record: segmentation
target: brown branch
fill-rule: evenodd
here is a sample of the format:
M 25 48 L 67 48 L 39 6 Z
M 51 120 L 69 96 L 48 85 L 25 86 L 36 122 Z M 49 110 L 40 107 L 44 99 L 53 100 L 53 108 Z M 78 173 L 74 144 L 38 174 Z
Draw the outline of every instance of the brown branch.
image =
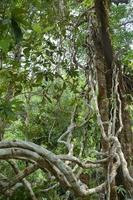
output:
M 15 177 L 13 177 L 13 179 L 6 184 L 7 185 L 3 187 L 2 191 L 6 191 L 11 188 L 19 182 L 20 182 L 26 177 L 37 170 L 38 169 L 38 165 L 36 164 L 33 165 L 26 168 L 22 171 L 19 171 L 19 174 L 17 169 L 16 171 L 16 167 L 12 165 L 14 168 L 14 169 L 17 173 Z M 10 160 L 9 162 L 11 163 Z
M 106 182 L 94 188 L 89 189 L 89 188 L 78 179 L 77 178 L 72 171 L 72 169 L 68 166 L 60 159 L 56 155 L 44 148 L 35 144 L 30 142 L 16 141 L 11 142 L 3 141 L 4 142 L 0 142 L 0 159 L 7 160 L 12 158 L 13 159 L 24 157 L 31 160 L 35 161 L 41 169 L 46 170 L 46 169 L 50 171 L 58 180 L 63 186 L 69 190 L 73 191 L 75 194 L 81 197 L 84 197 L 96 192 L 99 192 L 102 188 L 106 186 Z M 17 178 L 17 174 L 14 181 L 15 182 L 11 182 L 6 186 L 11 187 L 15 183 L 20 181 L 20 177 L 22 178 L 23 174 L 21 177 L 20 174 Z M 4 192 L 6 187 L 2 189 Z M 115 170 L 113 174 L 116 174 Z M 111 182 L 113 179 L 112 177 Z M 111 176 L 114 177 L 114 176 L 115 175 Z
M 93 161 L 91 160 L 82 161 L 76 157 L 67 155 L 58 155 L 57 157 L 62 160 L 68 160 L 77 164 L 81 167 L 83 168 L 96 167 L 101 167 L 102 165 L 100 164 L 107 163 L 109 159 L 109 157 L 105 158 L 105 159 Z
M 30 183 L 28 183 L 30 182 L 25 179 L 27 178 L 23 178 L 22 181 L 23 184 L 27 190 L 28 190 L 32 200 L 37 200 L 37 199 L 33 191 Z M 17 165 L 18 164 L 13 161 L 8 161 L 8 162 L 12 167 L 16 175 L 20 175 L 21 172 L 20 171 Z M 33 165 L 35 166 L 33 167 L 37 169 L 38 166 Z

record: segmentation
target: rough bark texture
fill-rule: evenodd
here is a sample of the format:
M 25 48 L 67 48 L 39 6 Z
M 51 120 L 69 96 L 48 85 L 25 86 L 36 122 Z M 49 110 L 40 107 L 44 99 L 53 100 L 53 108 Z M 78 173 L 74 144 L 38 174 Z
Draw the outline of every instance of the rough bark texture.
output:
M 95 46 L 96 56 L 96 63 L 97 73 L 99 92 L 99 108 L 102 120 L 104 122 L 108 121 L 110 108 L 109 100 L 111 96 L 112 80 L 113 54 L 110 36 L 109 33 L 108 13 L 109 9 L 108 11 L 109 2 L 104 0 L 95 0 L 95 10 L 97 18 L 97 26 L 98 26 L 96 30 L 97 32 L 93 34 L 94 36 L 93 38 Z M 128 168 L 132 168 L 132 162 L 131 158 L 133 150 L 133 143 L 131 127 L 129 114 L 126 108 L 127 108 L 127 102 L 125 98 L 120 94 L 122 105 L 122 111 L 123 129 L 119 136 L 119 139 L 122 145 L 122 148 L 128 164 Z M 116 179 L 118 186 L 123 184 L 126 191 L 130 191 L 130 197 L 133 197 L 132 188 L 126 181 L 123 176 L 121 169 L 118 170 L 118 175 Z M 117 200 L 117 195 L 115 189 L 115 181 L 113 185 L 112 183 L 110 198 L 113 200 Z M 102 141 L 102 146 L 104 151 L 107 151 L 108 149 L 107 143 L 104 141 Z M 107 132 L 108 126 L 104 124 L 104 127 L 107 134 Z M 120 194 L 119 199 L 122 199 L 122 196 Z
M 123 129 L 120 134 L 119 136 L 119 140 L 121 143 L 122 149 L 127 162 L 129 171 L 132 176 L 133 176 L 133 152 L 133 134 L 131 129 L 131 125 L 130 116 L 127 108 L 128 104 L 127 98 L 126 98 L 125 94 L 124 83 L 122 78 L 122 74 L 121 73 L 120 80 L 120 91 L 121 95 L 122 109 L 122 115 L 123 125 Z M 123 169 L 119 168 L 117 178 L 116 176 L 117 185 L 123 185 L 125 190 L 127 191 L 127 196 L 131 198 L 133 198 L 133 188 L 125 179 L 123 175 L 122 170 Z M 121 193 L 119 196 L 119 199 L 124 200 L 125 198 Z
M 108 4 L 109 2 L 101 0 L 96 0 L 95 3 L 95 8 L 97 19 L 97 27 L 98 25 L 97 31 L 99 32 L 99 36 L 97 37 L 97 41 L 95 42 L 96 37 L 95 36 L 94 40 L 96 55 L 96 61 L 97 75 L 99 92 L 99 96 L 98 101 L 101 118 L 103 122 L 108 122 L 109 120 L 109 100 L 111 92 L 112 84 L 112 68 L 113 54 L 110 37 L 109 35 L 108 24 L 108 15 L 107 10 Z M 115 200 L 117 197 L 115 189 L 115 185 L 114 181 L 111 185 L 111 199 Z M 107 152 L 109 149 L 107 142 L 102 139 L 102 145 L 103 151 Z M 104 128 L 107 135 L 108 132 L 108 124 L 105 123 Z M 107 165 L 105 170 L 107 174 Z M 103 195 L 105 199 L 105 194 L 103 194 Z M 105 191 L 102 192 L 105 193 Z

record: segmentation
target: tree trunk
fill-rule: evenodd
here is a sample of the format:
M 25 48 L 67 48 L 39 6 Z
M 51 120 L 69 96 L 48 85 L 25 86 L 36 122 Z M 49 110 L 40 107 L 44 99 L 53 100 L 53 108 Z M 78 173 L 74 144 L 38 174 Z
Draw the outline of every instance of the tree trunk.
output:
M 108 122 L 110 117 L 110 104 L 111 92 L 112 84 L 113 58 L 113 54 L 110 36 L 109 31 L 108 15 L 109 9 L 109 2 L 105 0 L 95 0 L 96 23 L 96 27 L 93 30 L 92 36 L 95 48 L 95 55 L 96 53 L 95 62 L 95 66 L 97 71 L 98 87 L 99 90 L 98 99 L 99 110 L 101 115 L 101 118 L 103 122 Z M 132 162 L 131 158 L 133 150 L 133 136 L 132 136 L 130 120 L 129 114 L 127 108 L 127 103 L 124 93 L 123 95 L 123 91 L 122 87 L 119 91 L 120 96 L 122 105 L 122 111 L 123 129 L 119 135 L 119 141 L 121 142 L 122 148 L 124 154 L 131 172 L 132 173 L 133 162 Z M 119 168 L 117 177 L 116 178 L 116 184 L 114 180 L 111 186 L 110 198 L 111 200 L 115 200 L 119 199 L 122 200 L 122 198 L 121 194 L 117 196 L 116 187 L 115 187 L 117 182 L 117 186 L 122 185 L 124 186 L 124 188 L 128 193 L 128 197 L 133 197 L 133 190 L 131 186 L 127 182 L 124 178 L 121 168 Z M 107 142 L 102 139 L 102 148 L 104 151 L 108 151 L 109 149 Z M 104 128 L 107 135 L 108 125 L 104 123 Z M 119 77 L 119 84 L 121 87 L 121 77 Z M 119 120 L 117 124 L 120 124 Z
M 124 86 L 125 85 L 124 81 L 122 77 L 123 76 L 121 72 L 119 79 L 120 84 L 120 88 L 119 89 L 121 98 L 122 106 L 122 114 L 123 128 L 119 136 L 119 140 L 121 143 L 122 149 L 127 162 L 129 171 L 132 177 L 133 175 L 133 160 L 132 156 L 133 148 L 133 133 L 132 133 L 130 117 L 127 107 L 128 107 L 128 101 L 126 95 L 125 96 L 126 92 Z M 116 178 L 117 186 L 122 185 L 124 189 L 125 189 L 127 194 L 125 195 L 129 198 L 133 198 L 133 188 L 125 179 L 123 175 L 123 173 L 121 167 L 120 167 L 118 171 L 118 173 Z M 119 197 L 120 200 L 125 200 L 125 196 L 123 196 L 120 192 Z

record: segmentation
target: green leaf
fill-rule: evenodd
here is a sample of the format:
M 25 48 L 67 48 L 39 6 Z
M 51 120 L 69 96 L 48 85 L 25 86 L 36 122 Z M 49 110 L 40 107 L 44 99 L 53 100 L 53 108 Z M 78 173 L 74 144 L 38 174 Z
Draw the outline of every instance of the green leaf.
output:
M 24 8 L 16 7 L 14 8 L 13 8 L 11 12 L 13 17 L 17 17 L 15 16 L 19 15 L 25 14 L 25 12 Z
M 30 53 L 30 49 L 26 47 L 23 51 L 23 52 L 27 58 L 28 56 L 29 58 Z
M 15 41 L 17 44 L 21 41 L 23 36 L 22 31 L 18 23 L 15 19 L 16 18 L 11 18 L 11 26 L 14 34 L 15 40 Z
M 54 29 L 55 28 L 54 24 L 53 26 L 46 26 L 48 27 L 44 28 L 44 32 L 48 32 Z
M 41 5 L 42 7 L 40 0 L 32 0 L 31 2 L 33 6 L 37 8 L 37 9 L 41 9 Z
M 33 26 L 32 27 L 35 32 L 40 33 L 42 32 L 41 26 L 38 24 L 33 24 Z
M 10 40 L 7 38 L 0 40 L 0 49 L 2 49 L 5 53 L 9 51 L 8 50 L 10 45 Z
M 85 0 L 82 2 L 83 6 L 87 7 L 91 7 L 93 5 L 94 1 L 95 0 Z

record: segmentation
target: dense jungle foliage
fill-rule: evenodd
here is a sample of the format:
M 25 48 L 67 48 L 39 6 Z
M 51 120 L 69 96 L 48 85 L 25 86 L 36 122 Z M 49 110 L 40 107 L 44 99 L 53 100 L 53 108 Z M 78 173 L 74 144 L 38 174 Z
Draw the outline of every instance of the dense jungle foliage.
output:
M 35 165 L 38 161 L 20 154 L 15 157 L 13 146 L 11 147 L 12 155 L 6 155 L 3 141 L 20 141 L 31 142 L 43 147 L 56 155 L 59 155 L 58 160 L 62 159 L 65 166 L 69 166 L 76 177 L 90 188 L 94 188 L 104 182 L 106 176 L 101 166 L 93 167 L 81 167 L 82 163 L 91 160 L 93 165 L 98 160 L 105 159 L 106 151 L 101 151 L 102 147 L 102 137 L 97 106 L 100 107 L 98 80 L 94 74 L 90 82 L 90 76 L 98 70 L 100 71 L 100 64 L 96 69 L 95 65 L 97 58 L 95 47 L 97 41 L 97 37 L 91 37 L 92 29 L 96 31 L 97 36 L 100 29 L 95 21 L 96 15 L 95 5 L 97 1 L 89 0 L 1 0 L 0 3 L 0 144 L 0 188 L 0 200 L 60 200 L 85 199 L 92 200 L 111 199 L 108 188 L 103 197 L 101 192 L 92 192 L 90 196 L 75 195 L 74 186 L 64 185 L 58 176 L 58 171 L 57 166 L 53 167 L 56 162 L 48 160 L 53 157 L 46 158 L 46 163 L 52 167 L 48 171 L 48 167 L 42 170 L 42 165 L 37 165 L 34 172 L 19 179 L 23 171 L 28 171 L 31 165 Z M 113 51 L 113 58 L 112 63 L 118 62 L 123 74 L 123 80 L 125 80 L 126 109 L 129 113 L 130 117 L 131 127 L 133 126 L 133 108 L 132 104 L 133 84 L 133 1 L 124 3 L 120 1 L 112 2 L 106 7 L 109 21 L 108 24 L 109 35 Z M 122 183 L 115 186 L 119 199 L 133 198 L 132 197 Z M 112 107 L 113 113 L 117 104 L 113 98 L 109 97 Z M 117 116 L 117 123 L 121 125 L 121 118 Z M 76 161 L 71 161 L 75 158 L 82 160 L 80 164 Z M 95 97 L 97 97 L 99 102 L 95 105 Z M 101 117 L 104 124 L 109 122 L 105 121 Z M 109 51 L 107 47 L 104 53 Z M 91 83 L 95 84 L 93 89 Z M 120 112 L 116 108 L 116 113 Z M 57 176 L 53 172 L 55 169 Z M 95 44 L 93 47 L 92 40 Z M 10 146 L 8 146 L 7 151 L 9 150 Z M 62 155 L 66 155 L 65 159 Z

